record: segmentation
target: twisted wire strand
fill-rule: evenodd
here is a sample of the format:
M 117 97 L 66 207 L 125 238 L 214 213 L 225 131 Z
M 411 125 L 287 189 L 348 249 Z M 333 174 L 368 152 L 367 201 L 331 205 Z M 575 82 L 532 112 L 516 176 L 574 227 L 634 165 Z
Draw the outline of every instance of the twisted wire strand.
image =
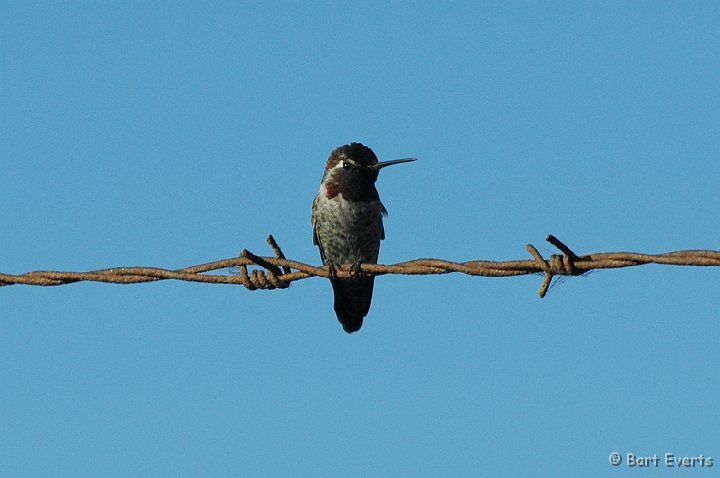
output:
M 122 284 L 133 284 L 173 279 L 184 281 L 223 284 L 239 284 L 250 290 L 287 288 L 292 282 L 311 277 L 332 277 L 328 266 L 318 267 L 287 259 L 273 237 L 269 236 L 267 241 L 276 256 L 257 256 L 246 250 L 238 257 L 220 260 L 173 270 L 154 267 L 118 267 L 85 272 L 34 271 L 18 275 L 0 273 L 0 286 L 19 284 L 41 286 L 54 286 L 86 281 Z M 651 264 L 686 266 L 720 266 L 720 251 L 708 250 L 685 250 L 656 254 L 625 252 L 596 253 L 579 256 L 552 234 L 545 239 L 563 252 L 546 260 L 533 245 L 528 244 L 527 249 L 533 259 L 525 260 L 501 261 L 474 260 L 465 262 L 455 262 L 439 259 L 418 259 L 390 265 L 378 264 L 361 264 L 360 270 L 362 274 L 375 276 L 389 274 L 416 275 L 447 274 L 455 272 L 473 276 L 492 277 L 509 277 L 542 273 L 544 277 L 539 292 L 540 297 L 545 297 L 554 276 L 576 276 L 585 274 L 593 270 L 630 267 Z M 334 276 L 341 279 L 354 277 L 357 273 L 351 265 L 335 266 Z M 238 274 L 208 274 L 208 272 L 230 268 L 240 269 Z M 250 266 L 261 268 L 249 271 Z

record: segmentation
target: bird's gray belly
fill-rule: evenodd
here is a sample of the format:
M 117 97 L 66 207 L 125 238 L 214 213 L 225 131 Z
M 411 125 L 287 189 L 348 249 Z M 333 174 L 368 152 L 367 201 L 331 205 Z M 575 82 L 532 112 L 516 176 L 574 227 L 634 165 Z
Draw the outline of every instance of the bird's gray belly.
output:
M 331 262 L 337 264 L 349 264 L 358 262 L 371 263 L 377 263 L 380 241 L 383 233 L 382 218 L 382 206 L 380 201 L 364 202 L 356 202 L 346 201 L 337 197 L 330 200 L 323 200 L 319 206 L 318 217 L 316 224 L 316 232 L 325 257 L 325 262 Z

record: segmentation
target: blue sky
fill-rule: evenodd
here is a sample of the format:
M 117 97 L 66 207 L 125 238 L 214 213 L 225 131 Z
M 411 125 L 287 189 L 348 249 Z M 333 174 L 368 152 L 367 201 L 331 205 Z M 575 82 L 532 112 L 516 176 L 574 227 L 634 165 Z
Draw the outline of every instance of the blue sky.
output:
M 530 241 L 546 255 L 556 252 L 542 240 L 552 232 L 578 253 L 630 250 L 649 253 L 685 249 L 717 249 L 720 223 L 716 190 L 720 176 L 720 8 L 716 2 L 531 2 L 405 3 L 4 2 L 0 19 L 0 163 L 1 271 L 80 270 L 140 265 L 176 268 L 237 255 L 243 248 L 269 255 L 265 237 L 272 232 L 289 258 L 319 264 L 311 236 L 310 209 L 329 151 L 352 141 L 364 142 L 382 159 L 416 156 L 419 162 L 382 170 L 377 187 L 389 212 L 380 262 L 393 263 L 420 257 L 504 260 L 529 258 L 524 246 Z M 49 288 L 15 286 L 0 288 L 0 476 L 598 476 L 621 472 L 608 463 L 609 453 L 701 455 L 720 458 L 718 273 L 716 269 L 646 266 L 570 278 L 539 300 L 540 276 L 497 279 L 448 276 L 377 278 L 372 309 L 361 332 L 348 337 L 333 317 L 331 285 L 320 279 L 306 279 L 283 291 L 249 292 L 241 287 L 170 282 L 126 286 L 86 283 Z M 679 470 L 661 466 L 653 472 L 676 476 Z

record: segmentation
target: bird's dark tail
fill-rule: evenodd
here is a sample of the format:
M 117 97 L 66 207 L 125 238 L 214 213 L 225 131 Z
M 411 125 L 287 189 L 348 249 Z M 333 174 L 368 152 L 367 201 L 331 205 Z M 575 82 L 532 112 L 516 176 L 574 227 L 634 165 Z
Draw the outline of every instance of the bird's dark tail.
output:
M 373 277 L 350 280 L 331 280 L 334 292 L 334 307 L 338 320 L 342 325 L 345 332 L 350 333 L 358 331 L 362 326 L 364 317 L 368 314 L 372 297 L 374 281 Z

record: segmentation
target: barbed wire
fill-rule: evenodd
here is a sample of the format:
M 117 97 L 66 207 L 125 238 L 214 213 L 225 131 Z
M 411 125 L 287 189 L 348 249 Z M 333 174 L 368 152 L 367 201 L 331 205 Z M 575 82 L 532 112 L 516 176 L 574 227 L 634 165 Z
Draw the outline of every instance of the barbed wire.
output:
M 85 272 L 36 271 L 16 275 L 0 273 L 0 286 L 19 284 L 39 286 L 55 286 L 84 281 L 124 284 L 144 283 L 170 279 L 195 282 L 242 285 L 250 290 L 287 288 L 292 282 L 311 277 L 336 278 L 352 278 L 359 274 L 376 276 L 390 274 L 415 275 L 447 274 L 455 272 L 473 276 L 492 277 L 508 277 L 543 273 L 544 279 L 538 292 L 541 298 L 545 296 L 554 276 L 576 276 L 585 274 L 593 270 L 630 267 L 648 264 L 657 264 L 683 266 L 720 266 L 720 251 L 706 250 L 686 250 L 655 254 L 623 252 L 596 253 L 579 256 L 552 234 L 545 239 L 560 250 L 562 254 L 551 255 L 547 261 L 532 244 L 527 244 L 527 250 L 533 258 L 528 260 L 500 261 L 474 260 L 460 263 L 439 259 L 418 259 L 391 265 L 372 264 L 326 266 L 318 267 L 287 259 L 271 234 L 266 240 L 276 256 L 258 256 L 244 249 L 240 256 L 174 270 L 152 267 L 118 267 Z M 206 274 L 221 269 L 237 269 L 240 273 L 220 274 Z M 251 265 L 262 269 L 247 270 Z

